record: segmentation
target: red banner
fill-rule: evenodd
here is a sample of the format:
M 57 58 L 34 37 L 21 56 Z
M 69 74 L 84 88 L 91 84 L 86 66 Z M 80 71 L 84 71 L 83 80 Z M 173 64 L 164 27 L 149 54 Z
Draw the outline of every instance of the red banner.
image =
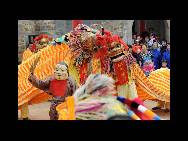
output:
M 140 20 L 140 33 L 144 32 L 145 30 L 145 24 L 144 20 Z

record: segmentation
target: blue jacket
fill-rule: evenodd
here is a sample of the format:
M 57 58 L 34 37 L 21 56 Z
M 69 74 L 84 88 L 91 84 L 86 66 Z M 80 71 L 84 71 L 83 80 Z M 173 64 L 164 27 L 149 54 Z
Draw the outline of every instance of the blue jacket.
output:
M 161 68 L 161 63 L 162 57 L 159 49 L 154 49 L 151 51 L 152 55 L 152 59 L 154 63 L 154 66 L 155 70 Z
M 170 70 L 170 52 L 171 51 L 167 50 L 163 53 L 163 57 L 162 55 L 163 59 L 167 61 L 167 66 Z

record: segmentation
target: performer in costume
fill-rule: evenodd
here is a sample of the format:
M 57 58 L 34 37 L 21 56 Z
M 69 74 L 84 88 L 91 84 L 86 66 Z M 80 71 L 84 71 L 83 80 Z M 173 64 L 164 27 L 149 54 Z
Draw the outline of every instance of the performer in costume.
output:
M 120 37 L 116 35 L 113 35 L 108 31 L 101 27 L 100 31 L 82 24 L 80 24 L 70 32 L 70 35 L 68 44 L 69 46 L 72 50 L 74 55 L 73 56 L 73 60 L 75 60 L 75 65 L 73 65 L 77 68 L 79 76 L 79 84 L 84 84 L 87 77 L 92 73 L 98 73 L 107 74 L 115 79 L 118 93 L 118 95 L 123 96 L 127 98 L 133 98 L 137 97 L 136 87 L 135 86 L 134 82 L 131 77 L 131 73 L 127 63 L 129 63 L 135 60 L 134 59 L 128 51 L 127 53 L 128 47 L 126 44 Z
M 102 49 L 101 50 L 103 55 L 99 55 L 99 56 L 104 58 L 100 59 L 101 63 L 102 74 L 103 73 L 105 73 L 112 77 L 113 77 L 116 82 L 115 85 L 116 83 L 117 92 L 118 96 L 122 96 L 128 98 L 133 99 L 137 97 L 138 97 L 137 94 L 136 87 L 131 75 L 131 71 L 129 67 L 130 64 L 137 61 L 135 59 L 128 51 L 128 47 L 124 41 L 117 35 L 112 35 L 111 32 L 107 31 L 108 30 L 103 30 L 104 33 L 101 35 L 98 34 L 97 37 L 97 44 L 98 46 L 102 46 Z
M 47 47 L 51 40 L 51 39 L 48 35 L 42 34 L 40 35 L 36 37 L 35 36 L 34 43 L 28 45 L 30 46 L 23 52 L 23 55 L 22 62 L 26 60 L 31 57 L 34 53 L 36 53 L 41 49 Z
M 44 91 L 53 96 L 53 98 L 51 101 L 51 105 L 49 114 L 50 118 L 50 120 L 56 120 L 58 119 L 58 115 L 56 110 L 56 106 L 61 103 L 64 102 L 66 97 L 72 95 L 76 89 L 76 84 L 72 77 L 69 76 L 68 67 L 68 65 L 64 62 L 62 62 L 57 64 L 55 69 L 54 71 L 54 75 L 49 77 L 44 80 L 40 80 L 35 77 L 33 73 L 34 69 L 32 66 L 31 70 L 31 74 L 29 77 L 29 81 L 36 87 Z M 35 63 L 36 65 L 36 62 Z

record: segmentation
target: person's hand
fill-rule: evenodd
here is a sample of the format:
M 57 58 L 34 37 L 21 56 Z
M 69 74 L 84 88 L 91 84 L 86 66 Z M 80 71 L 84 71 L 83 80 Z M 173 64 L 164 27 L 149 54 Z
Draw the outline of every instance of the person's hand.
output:
M 30 71 L 31 74 L 33 74 L 37 64 L 39 62 L 40 56 L 37 56 L 37 57 L 34 62 L 31 66 Z

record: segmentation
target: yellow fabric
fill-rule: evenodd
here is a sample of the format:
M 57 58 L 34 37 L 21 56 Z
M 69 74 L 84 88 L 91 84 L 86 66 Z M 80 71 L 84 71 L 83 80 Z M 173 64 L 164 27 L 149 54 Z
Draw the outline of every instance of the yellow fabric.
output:
M 70 97 L 67 97 L 65 102 L 58 105 L 56 108 L 57 111 L 59 116 L 59 120 L 75 120 L 75 108 L 74 97 L 72 96 L 68 96 Z
M 129 79 L 128 84 L 120 85 L 117 86 L 117 90 L 118 96 L 122 96 L 126 98 L 133 99 L 138 97 L 137 92 L 136 86 L 134 81 L 132 77 L 131 71 L 129 69 L 128 72 L 128 81 Z
M 21 118 L 28 118 L 29 111 L 28 107 L 28 103 L 26 103 L 22 105 L 21 108 Z
M 70 76 L 72 76 L 73 77 L 77 84 L 78 86 L 80 82 L 79 75 L 79 74 L 77 70 L 75 65 L 74 64 L 74 60 L 72 59 L 71 58 L 69 68 L 69 72 Z
M 117 88 L 117 90 L 118 96 L 122 96 L 126 98 L 133 99 L 138 97 L 136 87 L 134 82 L 133 82 L 126 84 L 122 85 L 118 85 Z
M 146 77 L 142 70 L 139 68 L 138 64 L 133 64 L 131 67 L 132 74 L 135 79 L 136 84 L 138 93 L 138 96 L 143 100 L 152 99 L 156 99 L 160 101 L 169 102 L 170 102 L 170 71 L 171 70 L 162 68 L 152 72 L 149 76 L 150 77 Z
M 101 71 L 101 64 L 100 59 L 94 58 L 92 60 L 92 73 L 96 74 L 99 73 L 100 75 Z

